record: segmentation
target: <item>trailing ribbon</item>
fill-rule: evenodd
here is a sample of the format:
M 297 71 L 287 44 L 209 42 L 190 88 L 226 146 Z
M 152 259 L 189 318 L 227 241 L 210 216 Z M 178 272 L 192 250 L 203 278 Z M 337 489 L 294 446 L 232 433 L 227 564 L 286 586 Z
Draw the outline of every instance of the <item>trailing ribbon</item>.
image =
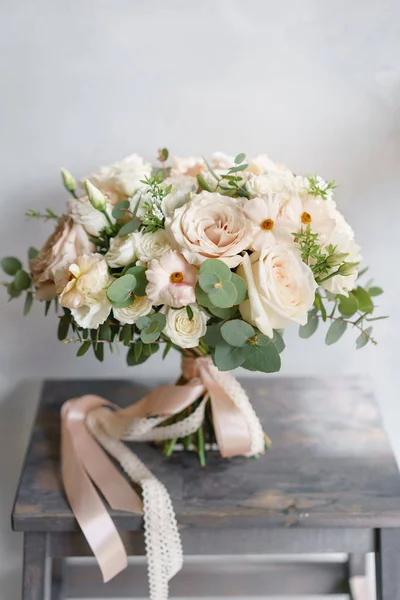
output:
M 105 581 L 110 580 L 127 566 L 127 555 L 117 530 L 97 491 L 96 486 L 113 509 L 143 514 L 151 600 L 166 600 L 168 596 L 168 581 L 182 568 L 183 556 L 178 528 L 170 497 L 166 489 L 137 457 L 121 441 L 138 441 L 165 440 L 189 435 L 197 430 L 203 421 L 206 402 L 210 400 L 217 443 L 222 456 L 251 455 L 264 452 L 264 434 L 260 423 L 243 388 L 229 372 L 219 372 L 208 356 L 195 359 L 183 358 L 181 371 L 188 384 L 160 386 L 154 389 L 142 399 L 122 410 L 101 397 L 89 395 L 67 401 L 62 408 L 62 478 L 66 494 L 72 510 L 96 558 Z M 201 401 L 191 415 L 172 425 L 161 425 L 163 421 L 179 413 L 201 398 Z M 141 486 L 143 501 L 109 458 L 107 454 L 113 456 L 130 479 Z

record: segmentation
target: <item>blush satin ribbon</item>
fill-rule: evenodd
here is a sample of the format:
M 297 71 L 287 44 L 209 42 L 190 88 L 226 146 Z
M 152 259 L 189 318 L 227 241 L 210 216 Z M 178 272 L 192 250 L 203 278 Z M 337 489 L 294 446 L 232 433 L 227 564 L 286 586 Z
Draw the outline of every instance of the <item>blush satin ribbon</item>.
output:
M 260 423 L 243 389 L 231 374 L 218 371 L 208 356 L 195 359 L 183 358 L 182 373 L 188 384 L 160 386 L 154 389 L 142 399 L 122 410 L 99 396 L 89 395 L 67 401 L 61 410 L 62 432 L 62 480 L 69 504 L 98 562 L 104 581 L 108 581 L 127 566 L 127 554 L 117 530 L 96 489 L 100 491 L 112 509 L 144 514 L 146 542 L 149 566 L 150 596 L 152 600 L 165 600 L 168 596 L 168 580 L 180 569 L 182 562 L 180 539 L 171 501 L 165 488 L 120 440 L 140 441 L 170 439 L 194 433 L 203 421 L 205 404 L 210 399 L 216 437 L 220 453 L 224 457 L 262 453 L 264 449 L 264 434 Z M 175 424 L 162 426 L 162 422 L 191 405 L 202 397 L 201 402 L 191 416 Z M 140 485 L 143 491 L 143 502 L 128 481 L 114 465 L 108 454 L 118 461 L 129 478 Z M 157 521 L 154 515 L 157 511 L 163 513 Z M 160 545 L 164 548 L 163 554 L 157 552 Z

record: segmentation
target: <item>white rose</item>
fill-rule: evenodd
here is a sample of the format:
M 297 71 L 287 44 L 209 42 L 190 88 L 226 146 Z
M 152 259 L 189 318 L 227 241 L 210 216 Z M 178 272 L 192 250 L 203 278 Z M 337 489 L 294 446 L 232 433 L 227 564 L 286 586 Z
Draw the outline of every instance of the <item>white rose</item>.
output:
M 137 257 L 142 263 L 146 263 L 155 258 L 157 258 L 164 254 L 171 249 L 171 243 L 164 229 L 159 229 L 155 232 L 150 232 L 144 233 L 138 232 L 133 235 L 135 239 Z
M 266 196 L 270 194 L 277 193 L 292 195 L 297 194 L 297 187 L 295 178 L 290 171 L 274 171 L 267 174 L 254 175 L 253 173 L 249 173 L 246 183 L 246 187 L 251 197 Z
M 335 253 L 348 253 L 344 262 L 359 263 L 362 259 L 360 246 L 354 241 L 354 232 L 350 225 L 345 220 L 342 214 L 335 208 L 331 205 L 330 214 L 335 221 L 335 228 L 327 240 L 325 245 L 332 244 L 335 248 Z M 359 269 L 355 269 L 353 273 L 347 276 L 337 275 L 328 280 L 321 285 L 332 293 L 348 296 L 348 293 L 355 287 Z M 331 272 L 336 271 L 338 267 L 334 267 Z
M 98 188 L 105 193 L 113 204 L 132 196 L 137 189 L 143 186 L 141 182 L 146 176 L 150 176 L 152 171 L 152 165 L 137 154 L 133 154 L 109 166 L 103 167 L 96 173 L 90 176 L 90 181 Z
M 115 318 L 122 324 L 134 324 L 139 317 L 147 315 L 151 311 L 152 307 L 151 301 L 145 296 L 136 296 L 133 302 L 130 306 L 123 308 L 117 308 L 113 307 L 113 313 Z
M 276 163 L 269 158 L 267 154 L 261 154 L 244 162 L 248 162 L 248 170 L 252 172 L 256 175 L 260 175 L 264 173 L 272 173 L 272 172 L 284 174 L 288 173 L 291 174 L 291 171 L 284 165 L 280 163 Z
M 197 178 L 187 175 L 168 177 L 163 183 L 164 187 L 171 185 L 173 190 L 163 199 L 161 207 L 165 217 L 172 217 L 175 209 L 179 208 L 188 202 L 191 198 L 193 193 L 197 192 L 198 186 Z
M 169 308 L 164 306 L 161 311 L 166 317 L 166 324 L 163 333 L 170 338 L 172 343 L 182 348 L 192 348 L 198 346 L 200 340 L 206 333 L 206 326 L 208 318 L 206 314 L 198 308 L 197 304 L 191 304 L 190 306 L 193 312 L 193 318 L 189 319 L 186 307 L 178 310 Z
M 216 258 L 222 260 L 231 268 L 236 267 L 242 260 L 240 253 L 251 246 L 254 232 L 254 225 L 244 214 L 243 207 L 246 200 L 224 196 L 218 193 L 203 192 L 193 197 L 191 202 L 175 210 L 173 218 L 166 220 L 166 230 L 168 234 L 175 242 L 188 262 L 197 266 L 209 258 Z
M 114 268 L 126 266 L 134 262 L 137 258 L 136 239 L 135 234 L 130 234 L 126 236 L 117 236 L 110 239 L 110 244 L 109 249 L 105 255 L 105 259 L 110 267 Z
M 205 168 L 204 162 L 201 157 L 183 157 L 172 156 L 170 160 L 171 164 L 171 176 L 180 175 L 191 175 L 196 176 L 201 170 Z
M 109 274 L 107 263 L 102 255 L 94 253 L 79 256 L 75 263 L 71 264 L 64 272 L 58 271 L 56 275 L 56 282 L 57 291 L 60 295 L 60 305 L 70 309 L 75 320 L 82 328 L 98 328 L 100 324 L 105 322 L 111 310 L 111 305 L 105 293 L 112 280 Z
M 93 207 L 89 200 L 88 196 L 84 196 L 77 199 L 70 199 L 68 202 L 68 207 L 73 220 L 83 226 L 88 234 L 94 236 L 98 236 L 103 229 L 109 225 L 109 224 L 104 214 Z M 107 203 L 106 210 L 112 222 L 116 220 L 111 216 L 112 206 Z
M 282 245 L 277 245 L 250 256 L 246 254 L 237 272 L 245 281 L 247 285 L 249 298 L 239 306 L 243 319 L 255 326 L 265 335 L 272 337 L 274 329 L 280 329 L 294 322 L 304 325 L 307 320 L 307 313 L 313 303 L 317 286 L 312 271 L 301 259 L 298 253 Z

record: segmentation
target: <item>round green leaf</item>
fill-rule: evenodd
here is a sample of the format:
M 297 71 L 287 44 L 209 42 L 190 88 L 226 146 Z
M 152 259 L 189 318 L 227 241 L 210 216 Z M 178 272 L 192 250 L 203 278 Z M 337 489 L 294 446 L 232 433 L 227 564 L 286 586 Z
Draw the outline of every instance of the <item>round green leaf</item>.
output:
M 126 215 L 126 209 L 129 209 L 130 204 L 128 200 L 125 200 L 118 202 L 114 207 L 112 211 L 112 216 L 116 219 L 120 219 Z
M 203 291 L 208 294 L 212 293 L 218 286 L 223 284 L 218 274 L 212 273 L 200 273 L 199 280 L 199 284 Z
M 13 281 L 7 285 L 7 291 L 11 299 L 12 298 L 16 298 L 20 296 L 22 292 L 20 291 L 22 290 L 17 289 Z
M 200 283 L 197 283 L 195 291 L 198 304 L 207 308 L 209 308 L 213 306 L 207 295 L 202 289 L 199 284 Z
M 281 335 L 278 330 L 274 330 L 273 332 L 273 336 L 272 341 L 274 344 L 279 354 L 285 349 L 285 343 L 282 336 Z
M 345 317 L 351 317 L 357 312 L 358 308 L 358 302 L 356 297 L 350 292 L 348 297 L 339 294 L 340 301 L 338 307 L 341 314 Z
M 127 307 L 132 302 L 133 292 L 135 288 L 136 284 L 136 277 L 131 274 L 127 274 L 117 279 L 111 284 L 107 290 L 107 296 L 110 301 L 113 305 L 119 305 L 127 303 Z
M 236 304 L 240 304 L 245 301 L 248 297 L 247 288 L 246 284 L 242 278 L 233 272 L 231 280 L 232 282 L 235 286 L 237 294 Z
M 207 326 L 207 330 L 205 335 L 203 339 L 206 344 L 212 348 L 215 348 L 218 343 L 222 341 L 221 330 L 221 326 L 218 322 L 217 324 L 212 324 Z
M 237 306 L 235 306 L 227 308 L 220 308 L 213 306 L 210 302 L 210 306 L 208 308 L 211 314 L 223 320 L 231 318 L 236 312 L 237 314 Z
M 11 276 L 13 276 L 22 268 L 22 264 L 21 261 L 14 257 L 6 257 L 2 259 L 1 259 L 0 263 L 5 273 Z
M 123 237 L 128 235 L 138 230 L 140 226 L 141 222 L 136 217 L 129 221 L 121 227 L 118 233 L 118 236 Z
M 126 274 L 132 274 L 136 280 L 136 284 L 134 290 L 136 296 L 146 296 L 146 288 L 148 284 L 148 281 L 145 274 L 148 268 L 141 266 L 135 266 L 129 268 L 126 272 Z
M 150 323 L 150 317 L 148 316 L 143 316 L 141 317 L 140 317 L 135 321 L 135 325 L 141 330 L 145 329 Z
M 16 288 L 17 289 L 22 291 L 27 289 L 30 287 L 31 281 L 30 277 L 27 272 L 21 269 L 21 270 L 17 271 L 17 272 L 14 279 L 14 284 Z
M 331 345 L 338 341 L 345 331 L 347 327 L 347 323 L 340 318 L 333 321 L 328 330 L 326 336 L 325 341 L 327 345 Z
M 232 274 L 228 266 L 222 261 L 218 259 L 206 259 L 202 264 L 200 270 L 200 274 L 213 274 L 218 275 L 221 281 L 229 281 Z
M 261 372 L 270 373 L 279 371 L 281 367 L 281 361 L 280 356 L 276 348 L 271 339 L 260 335 L 259 338 L 259 344 L 249 344 L 244 347 L 245 356 L 247 364 L 251 365 L 251 370 L 255 370 Z
M 223 338 L 226 342 L 232 346 L 237 347 L 242 347 L 248 344 L 248 340 L 254 336 L 254 331 L 253 327 L 246 322 L 238 319 L 227 322 L 221 326 L 221 334 Z
M 230 281 L 225 281 L 221 287 L 217 288 L 211 293 L 209 294 L 209 298 L 214 305 L 221 308 L 228 308 L 233 306 L 236 304 L 237 294 L 236 288 L 234 284 Z
M 225 342 L 221 340 L 217 345 L 215 349 L 214 356 L 214 360 L 215 364 L 219 370 L 223 371 L 227 371 L 232 370 L 240 366 L 245 360 L 244 348 L 234 347 L 231 346 Z
M 356 298 L 358 302 L 358 307 L 361 312 L 373 312 L 373 303 L 369 294 L 365 289 L 359 286 L 357 289 L 352 292 Z
M 308 319 L 305 325 L 299 327 L 299 335 L 302 339 L 306 339 L 310 337 L 314 334 L 317 329 L 319 321 L 318 317 L 316 315 L 318 311 L 314 309 L 308 312 Z
M 379 296 L 383 293 L 383 289 L 377 286 L 373 286 L 368 289 L 368 292 L 371 297 Z
M 38 255 L 39 251 L 37 248 L 33 247 L 29 247 L 28 252 L 28 258 L 29 260 L 33 260 Z

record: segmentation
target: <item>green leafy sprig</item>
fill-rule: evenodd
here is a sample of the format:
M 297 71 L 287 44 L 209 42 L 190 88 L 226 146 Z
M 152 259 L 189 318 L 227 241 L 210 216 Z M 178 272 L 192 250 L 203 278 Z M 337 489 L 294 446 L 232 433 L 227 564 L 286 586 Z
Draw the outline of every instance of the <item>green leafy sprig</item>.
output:
M 25 216 L 30 219 L 41 219 L 45 221 L 51 220 L 54 219 L 59 219 L 59 215 L 58 215 L 51 209 L 47 207 L 46 207 L 44 213 L 32 208 L 27 210 L 25 213 Z
M 148 186 L 148 192 L 150 199 L 145 201 L 144 205 L 145 209 L 145 213 L 141 220 L 144 232 L 153 232 L 164 228 L 165 217 L 162 208 L 162 202 L 167 195 L 172 191 L 172 185 L 163 188 L 163 177 L 162 173 L 158 173 L 145 178 L 142 182 Z
M 249 198 L 249 194 L 245 186 L 245 180 L 239 173 L 247 169 L 248 165 L 244 162 L 246 157 L 245 153 L 240 153 L 235 157 L 234 162 L 235 164 L 224 173 L 220 175 L 216 173 L 207 160 L 203 156 L 203 159 L 207 169 L 214 179 L 216 183 L 214 189 L 207 183 L 201 175 L 197 175 L 198 182 L 201 188 L 210 192 L 218 192 L 224 195 L 244 197 Z
M 333 180 L 329 182 L 324 181 L 320 176 L 316 175 L 307 175 L 308 187 L 308 192 L 310 195 L 319 196 L 326 201 L 329 196 L 337 187 L 336 182 Z

